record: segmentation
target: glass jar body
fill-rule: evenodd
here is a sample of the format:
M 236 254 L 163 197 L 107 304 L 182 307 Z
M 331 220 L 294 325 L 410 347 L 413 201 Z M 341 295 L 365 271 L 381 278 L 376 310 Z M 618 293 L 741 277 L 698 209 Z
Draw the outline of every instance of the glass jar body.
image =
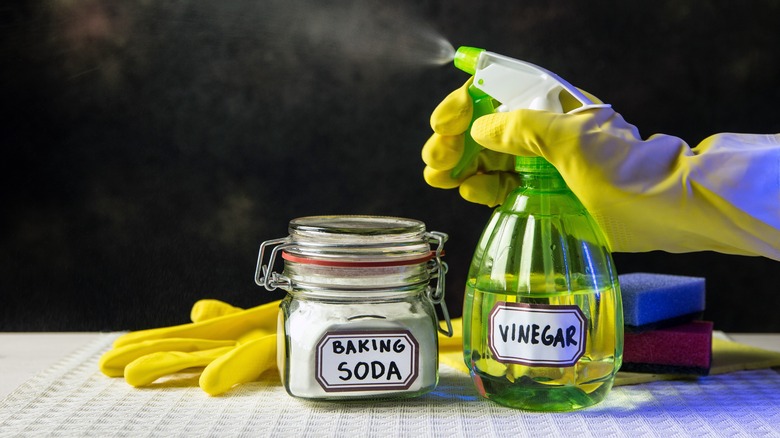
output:
M 278 364 L 285 388 L 291 396 L 310 399 L 346 399 L 412 397 L 421 395 L 435 388 L 438 381 L 438 340 L 435 310 L 426 296 L 425 287 L 418 286 L 405 290 L 386 291 L 368 298 L 364 296 L 359 300 L 302 290 L 290 293 L 282 302 L 279 318 Z

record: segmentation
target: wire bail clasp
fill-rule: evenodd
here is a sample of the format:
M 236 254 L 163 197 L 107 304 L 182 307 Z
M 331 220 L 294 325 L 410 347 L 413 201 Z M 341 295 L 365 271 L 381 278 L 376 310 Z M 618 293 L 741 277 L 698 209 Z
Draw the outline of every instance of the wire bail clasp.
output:
M 444 253 L 444 244 L 449 239 L 446 233 L 433 231 L 425 233 L 425 236 L 431 244 L 438 245 L 433 253 L 433 257 L 429 262 L 429 269 L 430 279 L 437 279 L 435 287 L 428 285 L 427 290 L 427 294 L 430 301 L 435 305 L 439 305 L 446 324 L 446 329 L 442 328 L 437 314 L 437 328 L 440 333 L 448 337 L 453 337 L 453 331 L 452 324 L 446 304 L 444 300 L 446 288 L 446 284 L 445 277 L 448 270 L 448 264 L 442 260 Z
M 267 291 L 272 291 L 280 287 L 286 290 L 291 289 L 292 283 L 290 279 L 273 270 L 276 259 L 280 251 L 291 246 L 289 235 L 288 237 L 265 241 L 260 245 L 255 274 L 255 284 L 265 287 Z M 266 250 L 273 245 L 269 260 L 268 265 L 263 264 Z

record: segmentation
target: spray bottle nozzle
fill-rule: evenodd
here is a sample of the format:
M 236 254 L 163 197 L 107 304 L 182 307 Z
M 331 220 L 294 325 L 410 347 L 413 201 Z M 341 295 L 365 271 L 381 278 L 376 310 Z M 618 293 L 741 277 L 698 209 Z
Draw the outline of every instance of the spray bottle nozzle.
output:
M 454 63 L 457 68 L 471 75 L 476 74 L 477 66 L 480 54 L 486 50 L 483 49 L 465 46 L 461 46 L 457 50 L 454 57 Z

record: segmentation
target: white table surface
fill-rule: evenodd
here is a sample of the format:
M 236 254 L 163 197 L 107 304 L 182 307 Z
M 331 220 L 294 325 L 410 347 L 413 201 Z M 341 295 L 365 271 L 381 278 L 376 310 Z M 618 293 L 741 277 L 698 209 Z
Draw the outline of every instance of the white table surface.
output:
M 64 332 L 50 333 L 0 333 L 0 385 L 0 400 L 6 396 L 24 382 L 57 362 L 67 355 L 95 340 L 99 335 L 95 333 L 78 333 Z
M 99 334 L 93 333 L 74 333 L 59 332 L 55 333 L 0 333 L 0 393 L 0 400 L 24 382 L 52 365 L 68 354 L 86 345 L 96 339 Z M 780 352 L 780 334 L 764 334 L 746 333 L 730 334 L 726 335 L 720 333 L 716 334 L 744 344 Z
M 146 389 L 133 389 L 121 379 L 108 379 L 97 371 L 97 357 L 108 349 L 116 334 L 86 333 L 0 333 L 0 438 L 15 436 L 258 436 L 292 437 L 315 436 L 400 436 L 463 437 L 475 435 L 505 437 L 532 436 L 657 436 L 667 438 L 699 436 L 780 436 L 780 379 L 776 370 L 763 369 L 712 376 L 692 381 L 670 381 L 617 387 L 600 405 L 579 411 L 564 413 L 535 413 L 510 409 L 476 397 L 469 378 L 450 368 L 443 368 L 439 388 L 426 396 L 406 400 L 357 403 L 313 403 L 289 397 L 279 383 L 278 376 L 264 376 L 259 381 L 241 385 L 223 397 L 208 397 L 190 380 L 174 380 Z M 719 332 L 715 335 L 742 343 L 780 352 L 780 334 L 734 334 L 727 336 Z

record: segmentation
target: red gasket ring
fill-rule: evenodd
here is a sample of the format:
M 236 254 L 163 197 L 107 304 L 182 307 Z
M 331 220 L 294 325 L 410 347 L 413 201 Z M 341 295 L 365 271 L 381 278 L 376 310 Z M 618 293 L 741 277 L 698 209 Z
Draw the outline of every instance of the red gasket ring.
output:
M 428 255 L 412 259 L 393 261 L 364 262 L 354 261 L 338 261 L 318 259 L 313 258 L 296 256 L 282 250 L 282 258 L 292 262 L 322 266 L 333 267 L 390 267 L 411 265 L 423 263 L 435 258 L 436 254 L 435 251 L 431 251 Z

